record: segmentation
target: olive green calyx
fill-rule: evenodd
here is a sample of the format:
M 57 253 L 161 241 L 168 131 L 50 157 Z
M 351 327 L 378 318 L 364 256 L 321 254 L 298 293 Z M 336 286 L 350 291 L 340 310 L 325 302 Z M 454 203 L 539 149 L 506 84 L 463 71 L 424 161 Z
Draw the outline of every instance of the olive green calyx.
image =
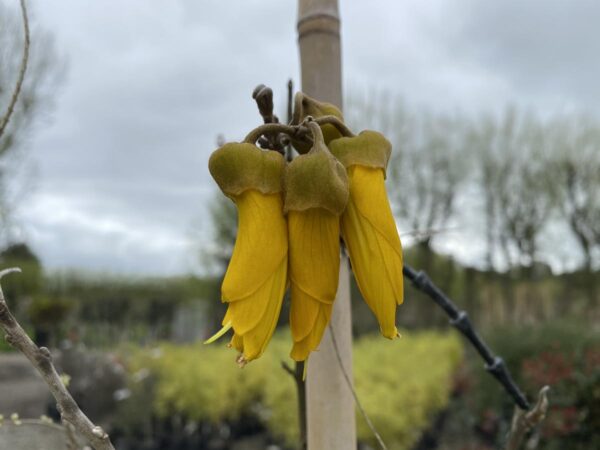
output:
M 379 132 L 366 130 L 354 137 L 344 137 L 334 140 L 329 143 L 329 148 L 332 154 L 347 168 L 354 165 L 360 165 L 375 168 L 382 168 L 385 173 L 391 154 L 391 143 Z
M 284 158 L 279 152 L 262 150 L 252 144 L 246 143 L 228 143 L 213 152 L 209 160 L 209 171 L 223 192 L 230 197 L 236 196 L 247 190 L 253 189 L 265 194 L 277 193 L 282 191 L 282 180 L 285 164 Z
M 313 208 L 322 208 L 338 216 L 342 214 L 347 204 L 349 195 L 348 180 L 345 168 L 329 151 L 325 145 L 319 127 L 313 122 L 308 122 L 314 137 L 314 145 L 307 154 L 298 156 L 286 167 L 284 179 L 284 193 L 285 197 L 284 212 L 292 211 L 303 211 Z

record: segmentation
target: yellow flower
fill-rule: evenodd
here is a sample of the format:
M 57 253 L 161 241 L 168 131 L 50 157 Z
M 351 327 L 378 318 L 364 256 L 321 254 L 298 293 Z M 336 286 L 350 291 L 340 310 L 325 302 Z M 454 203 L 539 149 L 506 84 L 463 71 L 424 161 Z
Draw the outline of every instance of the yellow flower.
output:
M 234 334 L 230 345 L 242 353 L 238 361 L 242 365 L 260 356 L 264 351 L 273 333 L 277 323 L 287 282 L 288 249 L 287 225 L 283 212 L 281 181 L 285 162 L 281 155 L 272 151 L 262 151 L 252 144 L 227 144 L 212 154 L 209 163 L 210 171 L 224 193 L 235 202 L 238 212 L 238 231 L 232 256 L 221 288 L 223 301 L 229 304 L 223 323 L 223 329 L 206 342 L 211 343 L 233 327 Z
M 309 126 L 315 137 L 313 147 L 307 154 L 298 157 L 288 165 L 285 175 L 285 210 L 288 214 L 290 256 L 289 258 L 291 293 L 290 324 L 294 343 L 290 356 L 297 361 L 305 361 L 310 352 L 317 348 L 331 316 L 333 302 L 337 291 L 340 261 L 339 256 L 339 218 L 348 201 L 348 182 L 345 169 L 331 154 L 323 142 L 323 138 L 319 126 L 312 121 Z
M 379 321 L 381 333 L 386 337 L 392 339 L 399 335 L 395 325 L 396 305 L 403 303 L 403 294 L 402 253 L 401 244 L 384 185 L 385 172 L 391 151 L 391 145 L 380 132 L 364 131 L 355 137 L 337 139 L 330 143 L 331 152 L 347 167 L 350 189 L 350 199 L 341 221 L 342 235 L 350 256 L 353 271 L 359 288 L 365 300 Z

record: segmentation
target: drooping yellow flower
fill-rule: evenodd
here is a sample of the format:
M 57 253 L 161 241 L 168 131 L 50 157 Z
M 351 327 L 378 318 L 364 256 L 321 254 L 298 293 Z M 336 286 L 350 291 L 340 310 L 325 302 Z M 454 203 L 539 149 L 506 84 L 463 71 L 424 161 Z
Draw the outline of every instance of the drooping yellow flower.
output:
M 330 103 L 319 101 L 299 91 L 294 98 L 294 111 L 292 120 L 292 124 L 297 125 L 301 123 L 308 115 L 316 119 L 325 116 L 334 116 L 343 121 L 343 115 L 339 108 Z M 333 124 L 325 124 L 321 126 L 324 142 L 327 146 L 330 141 L 341 137 L 342 135 L 338 129 Z M 292 138 L 292 143 L 296 149 L 300 154 L 305 154 L 311 149 L 310 145 L 304 142 Z
M 223 320 L 223 329 L 206 343 L 212 342 L 232 327 L 234 332 L 230 345 L 241 353 L 239 361 L 242 365 L 260 356 L 265 350 L 277 323 L 287 282 L 288 254 L 287 224 L 283 214 L 282 179 L 285 163 L 281 154 L 271 151 L 264 151 L 251 144 L 230 143 L 223 146 L 212 154 L 209 163 L 209 170 L 223 192 L 235 202 L 238 212 L 238 231 L 232 256 L 221 289 L 223 301 L 228 303 L 228 309 Z
M 298 157 L 288 165 L 285 175 L 285 209 L 288 214 L 289 242 L 290 252 L 289 258 L 291 293 L 290 325 L 294 342 L 290 357 L 297 361 L 305 361 L 309 353 L 317 348 L 330 318 L 338 284 L 340 259 L 339 234 L 339 218 L 348 200 L 348 182 L 345 169 L 331 154 L 324 144 L 320 128 L 314 122 L 309 125 L 315 136 L 313 148 L 306 154 Z
M 395 325 L 396 306 L 403 302 L 403 265 L 401 243 L 392 213 L 384 184 L 385 172 L 391 153 L 391 145 L 382 134 L 371 131 L 364 131 L 355 137 L 345 137 L 332 141 L 329 146 L 332 152 L 347 168 L 350 187 L 350 199 L 341 221 L 342 236 L 348 249 L 354 275 L 363 297 L 379 321 L 381 333 L 386 337 L 392 339 L 399 335 Z

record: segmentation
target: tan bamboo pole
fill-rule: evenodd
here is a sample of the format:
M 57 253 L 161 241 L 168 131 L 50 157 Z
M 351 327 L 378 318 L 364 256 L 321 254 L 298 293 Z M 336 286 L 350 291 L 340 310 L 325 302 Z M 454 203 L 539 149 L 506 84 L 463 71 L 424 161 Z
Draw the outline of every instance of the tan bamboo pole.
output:
M 318 351 L 309 356 L 306 392 L 307 414 L 307 441 L 309 450 L 347 450 L 356 448 L 355 414 L 352 394 L 346 381 L 335 351 L 334 343 L 329 328 L 325 333 Z M 319 100 L 330 102 L 342 108 L 341 60 L 340 39 L 340 20 L 337 0 L 298 0 L 298 39 L 300 55 L 302 92 Z M 352 381 L 352 345 L 349 265 L 346 256 L 342 256 L 339 284 L 331 321 L 331 326 L 345 371 Z

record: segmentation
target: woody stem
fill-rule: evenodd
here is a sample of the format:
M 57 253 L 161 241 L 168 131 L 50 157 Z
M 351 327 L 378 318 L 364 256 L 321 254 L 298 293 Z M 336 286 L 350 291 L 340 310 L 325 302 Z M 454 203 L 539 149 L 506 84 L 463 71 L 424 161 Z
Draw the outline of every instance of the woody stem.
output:
M 295 126 L 275 123 L 267 123 L 259 126 L 252 130 L 244 139 L 243 143 L 249 143 L 254 144 L 262 135 L 267 134 L 280 133 L 284 133 L 290 136 L 297 136 L 299 133 L 299 127 Z
M 324 145 L 324 139 L 322 131 L 320 127 L 312 117 L 308 116 L 303 123 L 311 132 L 313 136 L 313 141 L 316 143 L 320 143 Z
M 353 137 L 356 135 L 337 117 L 332 115 L 328 115 L 313 119 L 319 125 L 323 125 L 328 124 L 332 125 L 337 128 L 340 133 L 345 137 Z

